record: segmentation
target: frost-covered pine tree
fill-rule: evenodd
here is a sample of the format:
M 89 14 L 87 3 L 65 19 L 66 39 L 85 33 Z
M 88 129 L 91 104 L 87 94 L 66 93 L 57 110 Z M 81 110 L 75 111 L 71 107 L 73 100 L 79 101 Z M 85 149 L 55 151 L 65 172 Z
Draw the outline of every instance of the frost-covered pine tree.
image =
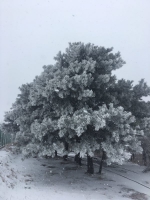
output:
M 112 71 L 121 68 L 125 62 L 121 58 L 120 53 L 113 54 L 112 48 L 97 47 L 92 44 L 84 44 L 80 43 L 70 43 L 65 53 L 59 52 L 55 59 L 57 63 L 53 66 L 43 66 L 44 70 L 41 75 L 36 77 L 31 84 L 22 86 L 21 92 L 14 105 L 10 115 L 13 119 L 10 125 L 15 124 L 18 128 L 14 132 L 16 136 L 16 141 L 25 155 L 55 156 L 55 150 L 62 155 L 67 155 L 71 150 L 82 157 L 88 154 L 89 165 L 88 172 L 93 173 L 92 158 L 94 154 L 95 150 L 100 150 L 106 153 L 106 161 L 109 165 L 113 162 L 121 163 L 130 157 L 130 150 L 141 151 L 140 144 L 137 140 L 136 136 L 140 132 L 131 125 L 136 122 L 129 110 L 125 111 L 121 106 L 126 106 L 123 102 L 123 97 L 120 101 L 118 93 L 115 90 L 117 84 L 116 77 L 112 75 Z M 129 103 L 131 98 L 129 93 Z
M 116 98 L 116 106 L 120 106 L 125 107 L 123 108 L 127 111 L 133 112 L 131 113 L 139 120 L 144 118 L 145 117 L 150 117 L 150 101 L 146 102 L 143 100 L 143 96 L 144 97 L 150 96 L 150 88 L 142 78 L 137 85 L 133 85 L 133 81 L 132 81 L 121 79 L 122 80 L 118 80 L 115 85 L 111 88 L 111 92 L 113 93 Z
M 2 124 L 2 126 L 3 132 L 10 133 L 8 134 L 13 134 L 14 137 L 13 138 L 15 137 L 15 141 L 13 142 L 17 142 L 18 146 L 22 147 L 23 146 L 27 144 L 31 140 L 32 136 L 30 130 L 31 121 L 30 116 L 31 118 L 32 109 L 30 110 L 29 104 L 30 106 L 29 99 L 28 100 L 29 96 L 30 89 L 32 84 L 24 84 L 19 88 L 21 92 L 18 96 L 10 111 L 5 113 L 5 117 L 4 119 L 5 123 Z

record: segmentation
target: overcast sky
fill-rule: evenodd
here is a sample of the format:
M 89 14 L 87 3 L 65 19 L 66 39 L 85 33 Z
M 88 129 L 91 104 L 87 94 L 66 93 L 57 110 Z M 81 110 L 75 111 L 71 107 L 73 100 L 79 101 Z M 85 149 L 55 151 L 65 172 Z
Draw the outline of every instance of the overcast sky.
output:
M 31 82 L 35 76 L 40 74 L 42 71 L 42 66 L 55 63 L 53 59 L 59 50 L 64 51 L 68 45 L 68 42 L 76 42 L 80 41 L 86 43 L 94 43 L 95 45 L 107 47 L 114 47 L 114 52 L 120 51 L 123 59 L 127 62 L 122 69 L 116 70 L 117 77 L 133 80 L 137 83 L 141 78 L 145 78 L 146 82 L 150 85 L 150 0 L 62 0 L 0 0 L 0 122 L 2 122 L 4 113 L 5 111 L 9 111 L 12 104 L 15 100 L 19 92 L 18 87 L 24 83 Z

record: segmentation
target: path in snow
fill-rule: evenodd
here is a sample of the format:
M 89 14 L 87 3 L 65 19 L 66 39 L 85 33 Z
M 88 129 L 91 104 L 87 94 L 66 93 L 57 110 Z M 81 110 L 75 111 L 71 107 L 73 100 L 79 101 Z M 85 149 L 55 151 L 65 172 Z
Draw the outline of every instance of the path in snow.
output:
M 55 159 L 44 159 L 30 158 L 23 161 L 21 155 L 15 155 L 3 148 L 0 152 L 0 200 L 52 200 L 61 200 L 100 200 L 98 199 L 106 200 L 110 199 L 119 200 L 127 200 L 131 199 L 142 200 L 150 200 L 150 190 L 134 183 L 110 172 L 103 171 L 105 172 L 101 175 L 97 174 L 91 175 L 86 174 L 86 167 L 85 165 L 81 167 L 77 166 L 71 159 L 65 162 L 61 158 Z M 131 164 L 126 164 L 126 167 L 133 169 L 138 173 L 138 178 L 136 174 L 128 172 L 128 174 L 122 171 L 118 172 L 123 174 L 125 174 L 135 179 L 137 178 L 144 184 L 149 184 L 150 180 L 150 174 L 143 174 L 141 166 L 135 165 L 131 168 Z M 98 171 L 98 167 L 95 167 L 95 171 Z M 113 170 L 119 170 L 115 167 Z

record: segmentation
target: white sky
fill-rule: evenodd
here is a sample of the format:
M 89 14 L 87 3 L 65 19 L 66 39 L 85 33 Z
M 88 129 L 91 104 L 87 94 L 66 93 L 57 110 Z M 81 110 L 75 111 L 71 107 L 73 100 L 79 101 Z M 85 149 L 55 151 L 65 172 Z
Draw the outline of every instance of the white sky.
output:
M 63 52 L 68 45 L 68 42 L 78 42 L 80 41 L 86 43 L 90 42 L 95 44 L 95 45 L 107 47 L 114 47 L 114 52 L 120 51 L 123 59 L 126 61 L 126 65 L 116 73 L 118 78 L 123 78 L 133 80 L 137 83 L 141 78 L 145 78 L 146 82 L 150 85 L 150 4 L 150 0 L 66 0 L 0 0 L 0 121 L 4 120 L 3 119 L 4 112 L 9 110 L 12 104 L 15 100 L 19 92 L 18 87 L 24 83 L 31 82 L 35 76 L 40 74 L 42 71 L 42 66 L 54 63 L 53 57 L 57 54 L 60 49 Z

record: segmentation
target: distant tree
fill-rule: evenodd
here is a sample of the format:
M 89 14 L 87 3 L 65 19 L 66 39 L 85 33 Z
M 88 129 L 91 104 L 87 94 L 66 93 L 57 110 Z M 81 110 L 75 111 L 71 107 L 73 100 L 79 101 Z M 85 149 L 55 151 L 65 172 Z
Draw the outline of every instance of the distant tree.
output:
M 4 119 L 5 123 L 2 124 L 2 128 L 5 134 L 6 133 L 13 134 L 17 140 L 15 141 L 16 143 L 19 138 L 18 146 L 26 145 L 32 137 L 30 133 L 30 126 L 31 124 L 30 119 L 32 111 L 30 110 L 29 112 L 29 95 L 31 84 L 25 84 L 21 87 L 19 88 L 21 92 L 21 94 L 19 94 L 15 102 L 12 106 L 11 111 L 5 113 L 5 117 Z
M 145 168 L 144 172 L 150 171 L 150 118 L 145 118 L 141 120 L 141 127 L 144 131 L 145 135 L 144 133 L 144 137 L 141 138 L 143 151 L 143 159 L 145 166 L 146 164 L 146 170 Z

